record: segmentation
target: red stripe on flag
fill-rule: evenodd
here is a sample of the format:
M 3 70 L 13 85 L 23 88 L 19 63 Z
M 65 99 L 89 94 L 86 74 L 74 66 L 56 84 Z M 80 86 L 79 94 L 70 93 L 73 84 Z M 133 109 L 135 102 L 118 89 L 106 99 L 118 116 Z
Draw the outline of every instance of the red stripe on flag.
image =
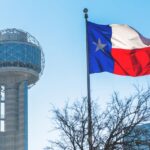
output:
M 131 50 L 128 50 L 116 48 L 112 48 L 112 56 L 114 59 L 114 73 L 117 74 L 121 75 L 138 76 L 146 75 L 150 74 L 150 47 L 148 47 L 144 48 Z

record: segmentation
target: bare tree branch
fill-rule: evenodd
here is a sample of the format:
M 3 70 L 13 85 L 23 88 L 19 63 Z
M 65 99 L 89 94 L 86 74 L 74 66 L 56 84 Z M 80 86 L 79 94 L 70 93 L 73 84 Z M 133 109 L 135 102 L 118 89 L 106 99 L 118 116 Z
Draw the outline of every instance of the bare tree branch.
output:
M 146 133 L 143 129 L 137 128 L 140 124 L 145 122 L 150 121 L 150 88 L 145 89 L 135 86 L 136 93 L 127 98 L 120 98 L 118 93 L 114 92 L 111 101 L 103 112 L 98 111 L 99 109 L 96 102 L 92 102 L 92 112 L 93 134 L 93 144 L 94 150 L 123 150 L 125 146 L 133 150 L 133 143 L 136 145 L 150 144 L 146 141 L 142 141 L 135 138 L 142 136 L 146 136 L 150 141 L 150 132 Z M 79 150 L 87 150 L 89 146 L 88 145 L 88 130 L 87 126 L 88 122 L 87 103 L 87 98 L 83 98 L 82 100 L 76 102 L 70 106 L 67 103 L 63 110 L 57 109 L 53 109 L 55 125 L 57 130 L 59 130 L 61 137 L 56 141 L 50 141 L 51 146 L 46 148 L 49 150 Z M 128 141 L 125 139 L 130 139 Z

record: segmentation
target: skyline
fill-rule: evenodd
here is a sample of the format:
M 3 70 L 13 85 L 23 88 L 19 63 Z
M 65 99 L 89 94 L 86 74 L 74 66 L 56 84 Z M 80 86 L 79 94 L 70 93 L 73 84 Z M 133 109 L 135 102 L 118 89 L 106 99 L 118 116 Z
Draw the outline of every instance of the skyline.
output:
M 13 28 L 13 27 L 21 29 L 30 33 L 39 41 L 43 49 L 45 56 L 45 68 L 43 74 L 37 84 L 30 89 L 29 90 L 29 134 L 29 150 L 40 150 L 49 144 L 47 141 L 53 135 L 51 125 L 52 127 L 52 121 L 48 118 L 52 118 L 52 115 L 50 111 L 51 105 L 61 108 L 68 99 L 72 102 L 86 95 L 86 62 L 85 23 L 83 11 L 84 8 L 88 8 L 89 21 L 99 24 L 111 24 L 115 23 L 124 24 L 128 24 L 136 29 L 145 36 L 150 38 L 150 21 L 148 20 L 149 16 L 149 10 L 150 2 L 146 0 L 142 2 L 139 0 L 128 1 L 115 0 L 117 1 L 109 0 L 93 0 L 95 1 L 87 0 L 70 1 L 68 0 L 47 0 L 43 1 L 29 0 L 24 1 L 14 0 L 0 0 L 1 10 L 0 16 L 1 20 L 1 24 L 0 29 Z M 138 77 L 138 78 L 114 75 L 109 73 L 100 73 L 91 75 L 91 90 L 92 98 L 98 101 L 102 108 L 110 98 L 113 91 L 118 91 L 123 97 L 131 94 L 134 90 L 133 84 L 139 84 L 145 86 L 149 84 L 150 78 L 149 76 Z

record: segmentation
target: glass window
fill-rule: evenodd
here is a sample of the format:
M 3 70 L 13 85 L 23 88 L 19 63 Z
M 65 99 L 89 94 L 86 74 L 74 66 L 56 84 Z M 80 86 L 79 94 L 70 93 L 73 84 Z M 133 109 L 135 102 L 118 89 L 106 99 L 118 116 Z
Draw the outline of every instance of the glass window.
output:
M 0 125 L 0 132 L 4 132 L 5 130 L 5 121 L 3 120 L 1 120 Z
M 42 71 L 41 70 L 41 52 L 40 48 L 37 47 L 33 45 L 29 45 L 24 43 L 5 43 L 0 45 L 0 67 L 3 66 L 7 67 L 8 66 L 12 66 L 25 67 L 30 68 L 38 72 Z
M 4 85 L 0 85 L 0 132 L 4 132 L 5 130 L 5 86 Z
M 5 117 L 5 103 L 1 103 L 1 113 L 0 111 L 1 115 L 1 118 L 4 119 Z

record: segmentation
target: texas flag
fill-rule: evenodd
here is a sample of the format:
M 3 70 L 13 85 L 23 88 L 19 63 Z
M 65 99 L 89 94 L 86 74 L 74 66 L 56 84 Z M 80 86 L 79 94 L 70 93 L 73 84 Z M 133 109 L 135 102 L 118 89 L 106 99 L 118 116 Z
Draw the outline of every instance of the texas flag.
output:
M 87 22 L 87 35 L 88 41 L 89 63 L 89 73 L 108 72 L 120 75 L 135 76 L 139 76 L 146 75 L 150 74 L 150 39 L 148 39 L 143 36 L 133 28 L 127 25 L 122 24 L 102 25 L 94 24 L 96 23 Z

